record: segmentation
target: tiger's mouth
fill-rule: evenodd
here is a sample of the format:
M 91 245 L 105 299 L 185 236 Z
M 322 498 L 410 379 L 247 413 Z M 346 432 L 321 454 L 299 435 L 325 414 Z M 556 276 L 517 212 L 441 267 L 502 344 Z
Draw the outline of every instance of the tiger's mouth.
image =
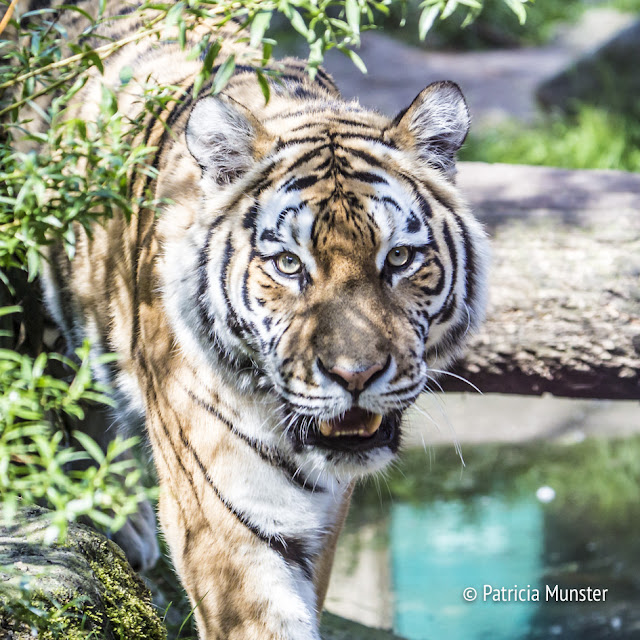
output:
M 330 420 L 320 420 L 299 438 L 299 444 L 346 452 L 355 452 L 369 450 L 382 447 L 389 447 L 394 452 L 398 449 L 399 437 L 400 413 L 393 413 L 385 416 L 367 411 L 361 408 L 352 408 L 341 416 Z
M 382 416 L 379 414 L 371 413 L 359 408 L 354 408 L 347 411 L 343 416 L 326 421 L 322 420 L 319 423 L 319 429 L 322 436 L 332 438 L 350 436 L 357 436 L 365 438 L 373 436 L 378 430 L 382 422 Z

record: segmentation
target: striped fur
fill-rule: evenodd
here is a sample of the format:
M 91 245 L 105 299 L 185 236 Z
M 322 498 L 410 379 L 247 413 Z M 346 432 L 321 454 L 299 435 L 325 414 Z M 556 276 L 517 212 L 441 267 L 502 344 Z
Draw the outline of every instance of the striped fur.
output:
M 96 118 L 101 81 L 118 89 L 121 68 L 131 66 L 138 81 L 172 84 L 182 88 L 164 112 L 148 118 L 142 141 L 158 148 L 153 161 L 160 178 L 136 177 L 131 182 L 133 199 L 150 189 L 165 204 L 159 216 L 143 209 L 129 224 L 120 215 L 93 229 L 92 237 L 77 229 L 77 252 L 72 264 L 54 248 L 44 283 L 48 303 L 71 343 L 90 337 L 97 351 L 115 351 L 121 356 L 115 368 L 96 372 L 114 385 L 121 422 L 144 419 L 160 481 L 160 521 L 180 577 L 196 609 L 199 632 L 203 638 L 315 640 L 336 538 L 344 520 L 353 480 L 392 461 L 400 443 L 402 413 L 459 351 L 467 334 L 480 323 L 484 308 L 487 246 L 484 233 L 465 206 L 453 183 L 455 154 L 466 134 L 469 116 L 458 88 L 449 82 L 429 86 L 395 121 L 343 100 L 324 70 L 311 83 L 301 62 L 288 59 L 277 65 L 282 79 L 272 82 L 272 98 L 266 106 L 252 69 L 241 64 L 222 95 L 193 102 L 190 90 L 199 67 L 169 39 L 126 47 L 106 62 L 104 77 L 92 80 L 81 95 L 76 115 L 90 121 Z M 318 438 L 318 423 L 343 414 L 355 405 L 383 416 L 381 431 L 390 437 L 380 446 L 355 451 L 325 447 Z M 355 394 L 326 370 L 360 371 L 374 365 L 380 370 L 365 389 Z M 296 254 L 303 268 L 294 277 L 282 275 L 273 259 L 284 252 Z M 133 81 L 119 91 L 120 110 L 135 115 L 139 107 Z M 409 263 L 394 270 L 386 259 L 393 247 L 411 247 Z M 119 37 L 137 26 L 137 19 L 131 15 L 114 23 L 112 32 Z

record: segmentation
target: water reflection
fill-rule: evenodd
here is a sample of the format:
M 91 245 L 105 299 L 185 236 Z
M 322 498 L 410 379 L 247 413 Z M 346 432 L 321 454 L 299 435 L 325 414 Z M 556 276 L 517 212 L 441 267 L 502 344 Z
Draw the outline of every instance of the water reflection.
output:
M 424 452 L 409 452 L 401 467 L 387 478 L 382 488 L 373 484 L 359 490 L 338 558 L 347 556 L 355 574 L 366 576 L 367 602 L 387 603 L 395 632 L 411 640 L 572 640 L 640 640 L 640 438 L 615 441 L 591 440 L 571 445 L 554 444 L 482 446 L 465 449 L 466 469 L 453 452 L 436 450 L 435 461 L 430 469 Z M 339 563 L 337 579 L 345 592 L 364 593 L 357 581 L 350 585 L 349 570 Z M 559 601 L 569 590 L 591 589 L 591 602 Z M 483 586 L 523 590 L 516 594 L 503 593 L 497 603 Z M 388 564 L 390 578 L 374 584 L 380 571 L 371 571 L 373 557 L 377 567 Z M 471 586 L 479 591 L 476 602 L 464 602 L 463 589 Z M 376 553 L 360 532 L 377 530 Z M 594 589 L 607 590 L 606 599 L 593 600 Z M 546 585 L 559 590 L 547 601 Z M 539 589 L 539 602 L 532 594 Z

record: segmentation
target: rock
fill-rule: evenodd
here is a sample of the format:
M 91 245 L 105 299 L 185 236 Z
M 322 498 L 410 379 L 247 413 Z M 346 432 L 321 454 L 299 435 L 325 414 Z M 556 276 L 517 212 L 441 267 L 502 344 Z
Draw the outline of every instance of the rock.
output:
M 599 49 L 583 57 L 568 68 L 542 84 L 537 91 L 537 97 L 542 106 L 547 109 L 558 109 L 567 113 L 574 112 L 577 104 L 585 103 L 602 107 L 624 113 L 638 113 L 640 109 L 638 98 L 640 94 L 640 67 L 637 62 L 640 58 L 640 20 L 622 31 Z
M 25 640 L 29 638 L 79 640 L 88 636 L 101 640 L 118 640 L 122 638 L 140 640 L 165 640 L 166 631 L 152 604 L 150 595 L 144 584 L 130 566 L 119 547 L 91 529 L 81 525 L 70 525 L 66 543 L 47 546 L 44 541 L 47 522 L 43 519 L 44 509 L 29 507 L 20 512 L 19 523 L 9 526 L 0 526 L 0 637 L 7 640 Z

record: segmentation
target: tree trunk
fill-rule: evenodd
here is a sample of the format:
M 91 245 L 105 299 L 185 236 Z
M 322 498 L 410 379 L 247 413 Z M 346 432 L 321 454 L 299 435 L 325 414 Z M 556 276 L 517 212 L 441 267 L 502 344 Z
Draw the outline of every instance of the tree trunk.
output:
M 485 392 L 532 394 L 550 393 L 559 396 L 617 399 L 640 399 L 640 175 L 609 171 L 574 171 L 550 168 L 461 162 L 459 183 L 492 237 L 493 255 L 488 318 L 481 332 L 472 338 L 465 357 L 453 371 Z M 446 390 L 470 390 L 468 384 L 447 376 L 441 381 Z

